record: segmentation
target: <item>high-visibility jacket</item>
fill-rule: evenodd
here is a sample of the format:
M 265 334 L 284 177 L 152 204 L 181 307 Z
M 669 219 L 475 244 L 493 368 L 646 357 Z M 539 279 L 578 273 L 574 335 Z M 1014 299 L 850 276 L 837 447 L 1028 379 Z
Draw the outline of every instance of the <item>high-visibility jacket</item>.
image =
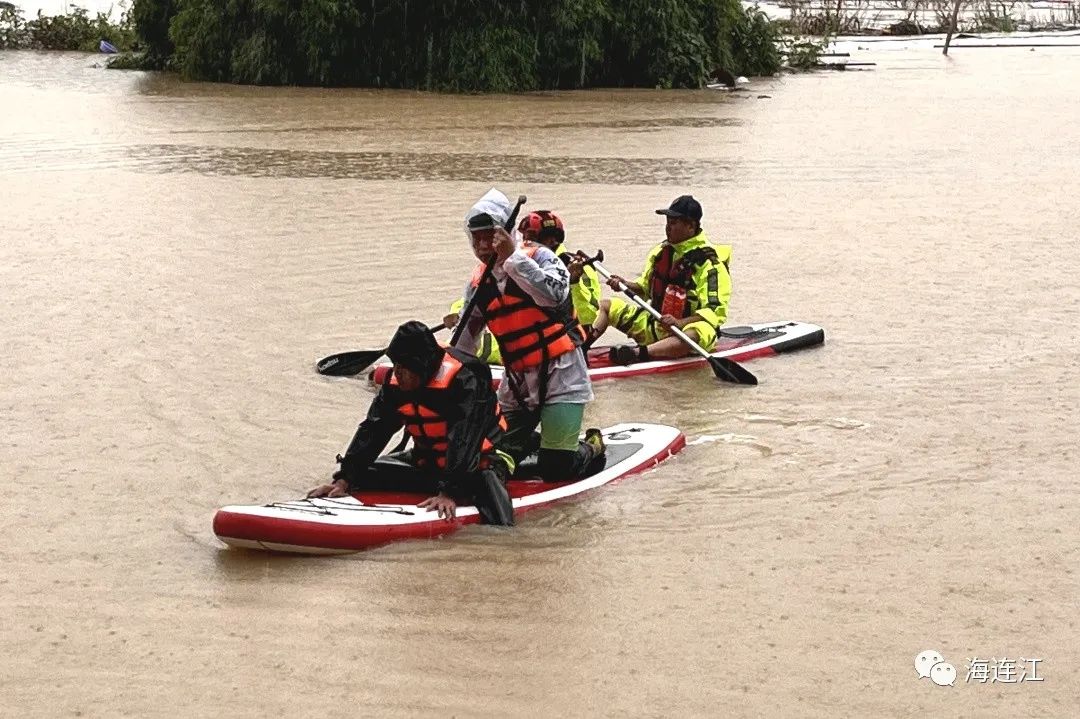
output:
M 725 323 L 732 287 L 729 269 L 731 250 L 730 245 L 712 245 L 703 231 L 693 237 L 674 245 L 664 242 L 653 249 L 647 257 L 643 274 L 634 281 L 644 289 L 652 306 L 663 314 L 670 314 L 680 319 L 696 314 L 715 327 Z
M 589 326 L 593 325 L 599 311 L 601 296 L 601 285 L 599 277 L 593 266 L 585 265 L 581 277 L 570 285 L 570 295 L 578 320 L 582 325 Z M 573 259 L 573 255 L 567 252 L 563 244 L 555 248 L 554 252 L 567 266 Z

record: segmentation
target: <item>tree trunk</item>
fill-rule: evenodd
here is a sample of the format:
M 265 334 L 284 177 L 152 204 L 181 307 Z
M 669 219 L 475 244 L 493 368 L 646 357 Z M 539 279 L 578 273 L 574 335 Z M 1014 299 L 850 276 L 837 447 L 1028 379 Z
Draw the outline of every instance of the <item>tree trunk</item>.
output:
M 951 19 L 950 26 L 944 46 L 943 55 L 947 55 L 953 34 L 956 32 L 958 15 L 960 7 L 961 0 L 955 0 L 954 6 Z
M 584 87 L 586 75 L 586 41 L 583 37 L 581 44 L 581 61 L 578 88 Z

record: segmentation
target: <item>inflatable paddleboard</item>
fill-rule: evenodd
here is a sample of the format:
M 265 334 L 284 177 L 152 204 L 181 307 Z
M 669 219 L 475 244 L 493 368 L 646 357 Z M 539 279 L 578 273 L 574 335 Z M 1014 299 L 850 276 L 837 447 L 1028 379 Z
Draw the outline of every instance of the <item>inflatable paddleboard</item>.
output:
M 400 540 L 437 538 L 480 520 L 476 507 L 458 505 L 457 518 L 448 522 L 433 512 L 416 507 L 427 495 L 361 491 L 339 499 L 295 499 L 261 505 L 237 505 L 220 508 L 213 519 L 213 529 L 218 538 L 232 547 L 312 554 L 336 554 L 354 552 Z M 508 485 L 516 517 L 529 510 L 578 495 L 627 476 L 647 470 L 681 450 L 685 445 L 685 438 L 679 430 L 668 426 L 643 423 L 623 423 L 603 430 L 607 450 L 605 458 L 593 463 L 585 477 L 575 482 L 547 483 L 529 476 L 530 460 L 525 461 Z
M 712 356 L 729 358 L 734 361 L 742 361 L 789 352 L 820 345 L 824 342 L 824 329 L 810 323 L 783 321 L 720 328 Z M 589 375 L 592 380 L 622 378 L 677 371 L 705 365 L 707 360 L 697 355 L 671 360 L 658 360 L 627 365 L 614 365 L 608 360 L 608 347 L 595 347 L 589 350 Z M 378 365 L 368 376 L 376 384 L 383 382 L 391 369 L 389 362 Z M 501 382 L 503 371 L 502 366 L 492 365 L 493 382 L 496 386 Z

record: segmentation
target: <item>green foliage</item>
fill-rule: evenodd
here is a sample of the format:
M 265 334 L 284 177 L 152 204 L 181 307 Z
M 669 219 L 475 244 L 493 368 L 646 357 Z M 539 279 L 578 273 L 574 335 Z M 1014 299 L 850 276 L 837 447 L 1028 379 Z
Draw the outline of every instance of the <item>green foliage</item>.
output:
M 21 12 L 13 6 L 0 6 L 0 49 L 19 49 L 23 47 L 26 37 L 25 22 Z
M 124 52 L 111 56 L 107 63 L 108 69 L 127 70 L 155 70 L 160 69 L 160 64 L 152 60 L 145 52 Z
M 696 0 L 626 0 L 612 3 L 612 20 L 606 28 L 605 56 L 598 84 L 620 86 L 699 87 L 708 77 L 712 62 L 708 45 L 702 33 L 697 12 L 703 3 Z
M 780 65 L 775 32 L 756 9 L 744 12 L 739 0 L 135 0 L 133 16 L 148 56 L 160 57 L 188 78 L 241 83 L 392 87 L 467 92 L 500 92 L 597 86 L 702 87 L 719 65 L 738 74 L 772 74 Z
M 746 75 L 767 75 L 776 72 L 781 64 L 781 50 L 783 39 L 779 27 L 775 24 L 756 5 L 741 11 L 728 12 L 726 23 L 720 23 L 718 30 L 721 34 L 720 47 L 730 48 L 731 58 L 724 65 L 739 68 L 738 73 Z
M 510 26 L 488 25 L 458 30 L 451 33 L 447 48 L 445 74 L 431 67 L 431 77 L 439 89 L 455 91 L 473 91 L 508 92 L 537 89 L 538 83 L 535 71 L 535 51 L 532 38 Z
M 551 9 L 533 14 L 532 37 L 536 55 L 536 73 L 543 89 L 585 86 L 588 79 L 597 76 L 604 57 L 602 46 L 605 31 L 613 18 L 609 3 L 592 0 L 565 0 L 551 4 Z
M 787 57 L 787 65 L 791 68 L 799 70 L 811 70 L 819 64 L 821 57 L 828 47 L 828 39 L 815 40 L 807 38 L 794 37 L 786 39 L 783 44 Z
M 36 17 L 28 21 L 24 19 L 20 10 L 8 5 L 0 5 L 0 49 L 71 50 L 98 52 L 100 40 L 105 40 L 122 50 L 131 49 L 135 43 L 135 36 L 132 24 L 127 13 L 123 14 L 119 23 L 110 22 L 109 13 L 98 13 L 92 19 L 85 8 L 73 6 L 67 15 L 47 16 L 39 11 Z
M 1002 10 L 1002 14 L 996 14 L 993 7 L 988 6 L 987 12 L 976 12 L 975 29 L 976 32 L 996 32 L 1009 33 L 1014 32 L 1018 29 L 1016 20 Z
M 129 14 L 141 45 L 145 50 L 145 61 L 147 65 L 160 69 L 165 66 L 168 59 L 172 56 L 174 49 L 169 33 L 169 25 L 176 12 L 178 0 L 134 0 Z

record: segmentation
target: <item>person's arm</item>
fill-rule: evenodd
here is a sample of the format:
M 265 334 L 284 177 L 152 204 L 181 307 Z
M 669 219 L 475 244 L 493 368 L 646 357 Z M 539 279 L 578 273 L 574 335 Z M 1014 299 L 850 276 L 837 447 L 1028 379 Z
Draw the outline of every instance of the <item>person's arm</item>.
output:
M 451 304 L 449 314 L 445 315 L 443 319 L 444 326 L 448 329 L 454 329 L 460 320 L 460 315 L 463 309 L 465 301 L 464 299 L 459 299 Z
M 579 322 L 583 325 L 590 326 L 594 323 L 600 309 L 601 291 L 599 279 L 594 269 L 590 267 L 585 267 L 579 281 L 571 286 L 571 294 Z
M 366 418 L 360 424 L 341 461 L 340 478 L 345 479 L 351 488 L 359 478 L 360 474 L 367 469 L 382 452 L 393 436 L 405 426 L 401 416 L 387 399 L 387 392 L 385 384 L 376 396 L 370 407 Z
M 492 425 L 497 401 L 496 392 L 492 389 L 490 372 L 485 364 L 471 362 L 460 370 L 454 378 L 453 389 L 459 419 L 448 428 L 446 465 L 444 474 L 440 477 L 439 484 L 440 491 L 451 488 L 452 484 L 477 469 L 483 441 Z
M 640 296 L 644 296 L 644 290 L 642 285 L 637 281 L 633 281 L 627 280 L 618 275 L 613 274 L 607 281 L 608 286 L 612 289 L 621 292 L 628 288 L 634 294 Z
M 315 487 L 306 494 L 308 498 L 326 497 L 331 498 L 346 496 L 350 490 L 356 486 L 361 475 L 379 455 L 393 436 L 403 425 L 400 415 L 390 406 L 385 397 L 386 385 L 383 385 L 369 408 L 366 418 L 362 421 L 348 447 L 344 456 L 338 455 L 337 460 L 341 466 L 333 475 L 332 482 Z
M 556 307 L 568 297 L 570 284 L 569 273 L 564 263 L 552 252 L 545 248 L 539 248 L 531 258 L 519 248 L 506 258 L 503 267 L 510 278 L 541 307 Z

